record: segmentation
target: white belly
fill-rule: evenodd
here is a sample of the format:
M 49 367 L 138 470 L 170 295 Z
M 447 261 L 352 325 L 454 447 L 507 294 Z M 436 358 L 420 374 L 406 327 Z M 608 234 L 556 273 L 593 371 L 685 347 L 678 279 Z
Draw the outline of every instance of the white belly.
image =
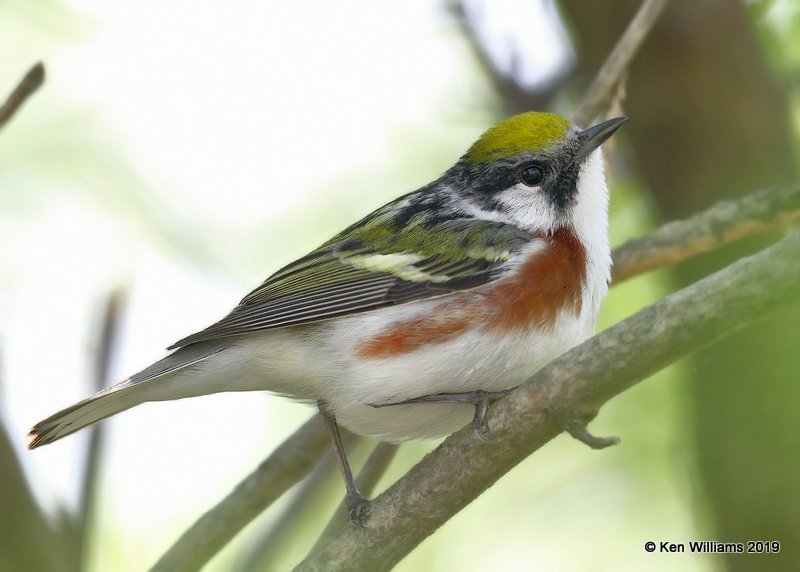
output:
M 394 403 L 431 394 L 507 389 L 519 385 L 554 358 L 590 336 L 594 326 L 596 311 L 586 311 L 578 318 L 565 312 L 560 315 L 552 331 L 517 331 L 514 335 L 500 336 L 492 332 L 471 331 L 449 341 L 432 344 L 393 357 L 365 358 L 357 355 L 357 347 L 385 328 L 388 322 L 424 315 L 440 302 L 430 300 L 304 326 L 266 331 L 234 340 L 229 348 L 202 362 L 150 385 L 146 400 L 172 399 L 221 391 L 264 390 L 302 400 L 327 402 L 339 424 L 358 434 L 393 442 L 440 437 L 458 430 L 472 419 L 474 407 L 461 404 L 413 404 L 374 408 L 373 404 Z
M 393 403 L 431 394 L 507 389 L 519 385 L 554 358 L 588 337 L 594 327 L 572 316 L 562 315 L 555 329 L 559 335 L 548 332 L 519 332 L 514 335 L 502 337 L 490 332 L 472 331 L 448 342 L 433 344 L 399 356 L 374 359 L 355 358 L 344 343 L 342 366 L 346 374 L 338 379 L 332 377 L 320 390 L 341 425 L 356 433 L 394 442 L 415 439 L 435 438 L 452 433 L 467 424 L 474 414 L 473 406 L 456 404 L 416 404 L 373 408 L 371 404 Z M 369 323 L 360 323 L 361 330 L 370 333 Z

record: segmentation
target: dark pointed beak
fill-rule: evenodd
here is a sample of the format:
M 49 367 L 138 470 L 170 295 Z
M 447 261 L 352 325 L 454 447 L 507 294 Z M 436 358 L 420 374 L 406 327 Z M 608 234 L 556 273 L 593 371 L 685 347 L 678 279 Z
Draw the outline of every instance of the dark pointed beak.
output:
M 606 121 L 586 129 L 578 133 L 577 137 L 580 146 L 575 156 L 575 162 L 581 162 L 603 143 L 614 134 L 614 133 L 622 124 L 628 120 L 628 117 L 618 117 Z

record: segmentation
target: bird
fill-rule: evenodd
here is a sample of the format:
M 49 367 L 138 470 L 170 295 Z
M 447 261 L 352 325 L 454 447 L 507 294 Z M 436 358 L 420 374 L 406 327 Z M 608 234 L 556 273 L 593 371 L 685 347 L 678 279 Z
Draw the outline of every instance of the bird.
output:
M 503 119 L 483 133 L 438 179 L 375 210 L 304 256 L 276 271 L 218 322 L 171 345 L 169 355 L 128 378 L 39 422 L 30 431 L 29 449 L 54 442 L 86 426 L 145 402 L 177 399 L 227 391 L 265 391 L 317 405 L 327 427 L 345 480 L 351 523 L 364 526 L 369 504 L 355 485 L 338 428 L 391 443 L 442 437 L 472 423 L 480 433 L 486 429 L 486 408 L 558 356 L 591 336 L 610 280 L 611 259 L 608 238 L 608 193 L 600 147 L 628 118 L 618 116 L 585 129 L 554 113 L 531 111 Z

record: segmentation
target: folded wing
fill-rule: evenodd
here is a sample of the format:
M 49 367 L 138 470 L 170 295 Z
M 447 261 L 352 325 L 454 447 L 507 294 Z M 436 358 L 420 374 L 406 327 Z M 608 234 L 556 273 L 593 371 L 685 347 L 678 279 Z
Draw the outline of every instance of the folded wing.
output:
M 319 321 L 388 306 L 440 296 L 486 284 L 501 275 L 510 257 L 535 237 L 513 225 L 474 219 L 455 219 L 437 223 L 409 225 L 394 233 L 390 227 L 370 225 L 368 221 L 336 237 L 309 254 L 278 271 L 242 300 L 230 314 L 208 328 L 178 341 L 171 349 L 201 341 L 239 335 L 256 331 Z

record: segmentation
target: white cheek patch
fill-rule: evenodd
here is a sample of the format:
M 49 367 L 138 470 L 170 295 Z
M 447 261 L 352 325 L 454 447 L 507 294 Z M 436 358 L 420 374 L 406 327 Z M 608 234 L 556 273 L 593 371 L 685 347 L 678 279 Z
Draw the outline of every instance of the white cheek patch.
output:
M 520 183 L 497 194 L 495 199 L 503 206 L 502 210 L 489 210 L 483 209 L 471 202 L 466 202 L 462 208 L 469 214 L 483 220 L 493 221 L 512 224 L 532 233 L 540 232 L 549 233 L 556 227 L 560 216 L 557 210 L 544 194 L 540 187 L 530 187 Z
M 549 232 L 553 230 L 558 222 L 559 214 L 552 202 L 539 187 L 530 187 L 522 184 L 518 184 L 497 194 L 497 199 L 504 208 L 506 218 L 511 220 L 518 226 L 532 232 Z

